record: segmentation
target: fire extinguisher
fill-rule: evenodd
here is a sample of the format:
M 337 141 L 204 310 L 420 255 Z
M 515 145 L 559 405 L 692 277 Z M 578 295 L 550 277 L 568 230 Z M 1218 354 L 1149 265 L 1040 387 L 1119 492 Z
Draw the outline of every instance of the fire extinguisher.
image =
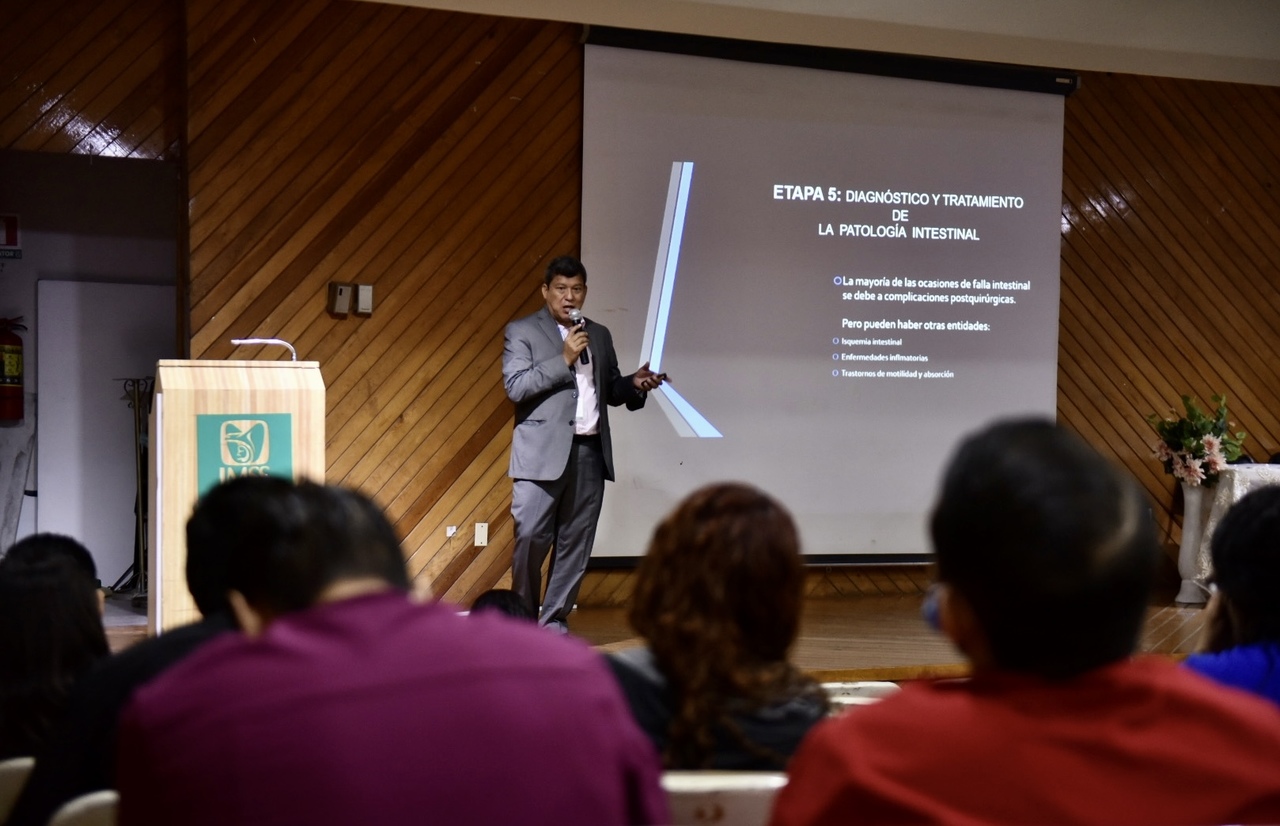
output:
M 0 372 L 0 422 L 20 422 L 24 416 L 23 383 L 23 342 L 16 332 L 28 329 L 22 324 L 23 316 L 13 318 L 0 318 L 0 357 L 3 363 L 3 368 Z

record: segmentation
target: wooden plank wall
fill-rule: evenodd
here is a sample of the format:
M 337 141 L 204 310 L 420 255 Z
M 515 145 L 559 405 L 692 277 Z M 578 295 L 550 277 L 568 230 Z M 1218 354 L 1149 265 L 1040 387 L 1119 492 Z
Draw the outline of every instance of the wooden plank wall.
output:
M 1156 438 L 1143 416 L 1178 406 L 1181 394 L 1196 395 L 1205 405 L 1214 393 L 1226 393 L 1232 420 L 1249 434 L 1245 448 L 1259 462 L 1280 451 L 1280 132 L 1280 88 L 1091 73 L 1083 76 L 1081 90 L 1067 101 L 1064 146 L 1063 239 L 1058 408 L 1060 420 L 1125 465 L 1152 494 L 1161 526 L 1175 543 L 1181 534 L 1171 524 L 1175 485 L 1150 456 Z
M 321 361 L 328 389 L 328 481 L 362 488 L 387 508 L 405 539 L 411 569 L 459 602 L 506 580 L 511 543 L 506 466 L 511 413 L 498 379 L 503 323 L 537 306 L 537 272 L 548 257 L 578 248 L 582 59 L 575 26 L 329 0 L 101 0 L 48 0 L 24 6 L 7 31 L 16 47 L 0 56 L 0 147 L 90 153 L 185 158 L 190 178 L 191 355 L 225 358 L 232 336 L 279 335 L 296 342 L 303 357 Z M 1280 390 L 1274 359 L 1280 340 L 1280 206 L 1276 179 L 1280 164 L 1280 89 L 1091 73 L 1066 105 L 1059 419 L 1130 469 L 1154 497 L 1162 527 L 1169 527 L 1175 487 L 1149 457 L 1152 436 L 1142 417 L 1177 402 L 1179 394 L 1226 392 L 1255 458 L 1280 451 Z M 927 568 L 815 568 L 809 587 L 813 596 L 916 593 L 929 581 Z M 373 284 L 376 306 L 372 318 L 333 318 L 323 310 L 329 281 Z M 581 602 L 616 604 L 631 592 L 629 572 L 590 573 Z M 491 545 L 473 549 L 467 528 L 446 539 L 444 527 L 489 522 Z M 159 46 L 185 23 L 186 51 Z M 137 135 L 104 143 L 85 135 Z
M 542 262 L 578 246 L 582 57 L 579 27 L 332 0 L 288 0 L 272 4 L 193 0 L 188 5 L 190 85 L 191 349 L 193 357 L 222 358 L 232 354 L 231 338 L 267 335 L 292 340 L 303 358 L 319 360 L 328 390 L 328 481 L 361 489 L 385 507 L 405 541 L 411 574 L 429 579 L 438 593 L 463 602 L 505 578 L 512 540 L 506 467 L 512 414 L 499 379 L 505 321 L 536 308 Z M 327 284 L 334 281 L 374 285 L 373 317 L 334 318 L 325 312 Z M 491 544 L 473 548 L 471 525 L 488 522 Z M 276 352 L 243 353 L 273 359 Z
M 7 149 L 168 160 L 179 159 L 183 109 L 181 4 L 172 0 L 58 0 L 3 0 L 0 5 L 4 46 L 0 51 L 0 146 Z

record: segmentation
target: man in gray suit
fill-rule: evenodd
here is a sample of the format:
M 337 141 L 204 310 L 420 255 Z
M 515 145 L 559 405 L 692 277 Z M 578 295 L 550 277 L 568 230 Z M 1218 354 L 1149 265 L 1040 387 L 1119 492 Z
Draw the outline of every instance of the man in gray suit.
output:
M 650 371 L 647 363 L 631 375 L 621 376 L 609 329 L 580 316 L 587 290 L 585 269 L 577 259 L 563 255 L 548 264 L 541 293 L 547 305 L 531 315 L 506 325 L 502 375 L 507 394 L 516 406 L 509 474 L 513 479 L 512 513 L 515 526 L 513 589 L 538 613 L 542 564 L 554 545 L 545 598 L 541 600 L 540 623 L 564 632 L 590 555 L 603 499 L 604 481 L 614 479 L 608 406 L 624 405 L 631 411 L 644 406 L 648 391 L 660 385 L 667 376 Z

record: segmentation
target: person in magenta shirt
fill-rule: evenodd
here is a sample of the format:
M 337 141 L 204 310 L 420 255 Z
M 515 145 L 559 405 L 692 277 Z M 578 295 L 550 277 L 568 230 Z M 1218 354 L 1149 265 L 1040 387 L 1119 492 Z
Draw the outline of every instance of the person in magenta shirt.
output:
M 365 498 L 350 491 L 303 483 L 264 520 L 255 546 L 233 549 L 229 566 L 230 602 L 242 632 L 214 640 L 137 692 L 120 723 L 120 824 L 316 824 L 320 823 L 627 824 L 664 822 L 668 817 L 656 752 L 635 724 L 605 664 L 587 645 L 499 616 L 463 617 L 443 603 L 425 604 L 411 596 L 398 541 L 384 515 Z

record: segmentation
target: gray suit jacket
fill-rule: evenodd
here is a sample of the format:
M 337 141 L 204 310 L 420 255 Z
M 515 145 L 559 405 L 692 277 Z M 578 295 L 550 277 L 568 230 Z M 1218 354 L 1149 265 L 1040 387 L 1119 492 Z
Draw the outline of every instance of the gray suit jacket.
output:
M 544 306 L 532 315 L 511 322 L 506 326 L 503 360 L 503 379 L 507 395 L 515 404 L 515 423 L 509 469 L 509 477 L 530 480 L 553 480 L 559 478 L 566 468 L 573 442 L 573 422 L 577 405 L 574 372 L 563 360 L 563 342 L 556 323 Z M 605 466 L 605 479 L 614 480 L 608 407 L 625 404 L 631 410 L 642 408 L 648 395 L 634 388 L 631 375 L 620 375 L 611 336 L 607 328 L 588 319 L 589 349 L 597 394 L 600 401 L 599 430 Z

